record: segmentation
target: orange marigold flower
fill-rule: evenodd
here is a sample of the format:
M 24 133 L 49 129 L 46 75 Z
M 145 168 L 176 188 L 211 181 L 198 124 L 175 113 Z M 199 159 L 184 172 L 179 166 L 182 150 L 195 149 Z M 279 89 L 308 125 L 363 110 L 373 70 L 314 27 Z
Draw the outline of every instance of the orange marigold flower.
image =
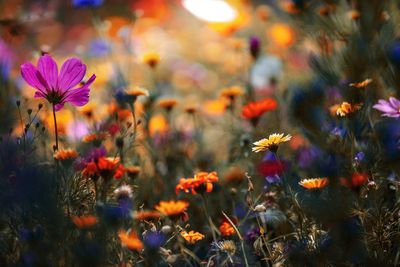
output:
M 105 140 L 109 135 L 107 132 L 100 132 L 98 133 L 94 133 L 84 136 L 82 140 L 87 143 L 92 142 L 100 142 Z
M 72 220 L 73 222 L 77 227 L 82 229 L 89 228 L 96 224 L 97 223 L 97 219 L 95 216 L 89 215 L 87 216 L 76 216 L 72 217 Z
M 135 213 L 134 213 L 133 217 L 137 220 L 144 221 L 142 220 L 157 219 L 161 216 L 160 212 L 156 211 L 140 211 Z
M 178 101 L 176 99 L 170 98 L 167 98 L 159 100 L 158 105 L 163 108 L 169 111 L 170 110 L 175 106 L 177 105 Z
M 188 231 L 182 231 L 180 234 L 187 242 L 191 244 L 195 244 L 196 242 L 201 240 L 204 239 L 205 236 L 202 234 L 198 232 L 192 231 L 186 232 Z
M 243 89 L 238 86 L 233 86 L 231 87 L 225 88 L 221 90 L 220 95 L 222 97 L 223 97 L 227 98 L 231 100 L 235 98 L 236 97 L 243 95 Z
M 57 160 L 66 160 L 73 159 L 77 158 L 78 154 L 75 150 L 71 149 L 67 149 L 63 150 L 58 150 L 58 151 L 54 153 L 53 157 Z
M 211 192 L 213 188 L 213 182 L 217 182 L 218 181 L 218 177 L 216 172 L 209 172 L 211 173 L 204 172 L 200 172 L 196 174 L 194 178 L 181 178 L 178 185 L 176 187 L 176 192 L 177 194 L 179 190 L 182 190 L 188 193 L 190 188 L 192 194 L 197 194 L 197 191 L 202 192 Z
M 353 113 L 357 111 L 361 108 L 362 105 L 360 104 L 351 104 L 347 102 L 343 102 L 343 103 L 335 105 L 330 108 L 330 111 L 332 115 L 336 115 L 342 117 L 346 116 Z
M 223 236 L 229 236 L 234 234 L 235 233 L 235 229 L 233 227 L 228 221 L 224 221 L 219 227 L 219 230 Z
M 160 60 L 160 55 L 158 53 L 152 52 L 148 52 L 144 54 L 142 58 L 142 62 L 146 64 L 152 68 L 154 68 L 159 64 Z
M 155 209 L 164 215 L 169 216 L 179 216 L 183 214 L 189 205 L 189 203 L 185 201 L 181 201 L 179 200 L 177 201 L 161 201 L 157 206 L 156 204 Z
M 131 250 L 141 251 L 143 249 L 143 245 L 142 241 L 138 238 L 137 234 L 133 231 L 128 232 L 121 230 L 118 234 L 119 237 L 122 245 L 125 246 Z
M 367 79 L 361 82 L 355 83 L 350 83 L 349 86 L 357 88 L 364 88 L 370 84 L 370 82 L 371 84 L 373 80 L 371 79 Z
M 271 98 L 267 98 L 256 102 L 251 102 L 246 105 L 242 108 L 242 116 L 246 119 L 257 119 L 266 112 L 271 111 L 276 109 L 278 105 L 276 100 L 275 100 Z
M 325 178 L 316 178 L 304 179 L 299 182 L 300 183 L 298 184 L 307 189 L 320 189 L 326 187 L 329 182 L 328 178 L 324 177 Z

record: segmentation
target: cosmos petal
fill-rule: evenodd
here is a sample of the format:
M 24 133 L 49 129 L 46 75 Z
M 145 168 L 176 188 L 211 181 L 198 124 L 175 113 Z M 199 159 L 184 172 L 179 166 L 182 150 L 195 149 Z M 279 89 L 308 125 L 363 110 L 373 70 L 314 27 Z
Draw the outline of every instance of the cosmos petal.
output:
M 48 87 L 50 87 L 46 89 L 50 90 L 54 89 L 55 90 L 57 89 L 58 75 L 58 68 L 56 63 L 53 58 L 50 55 L 46 54 L 42 56 L 41 56 L 38 63 L 38 70 L 41 75 L 47 83 Z
M 61 68 L 59 77 L 58 78 L 58 86 L 61 92 L 64 92 L 72 88 L 81 82 L 86 72 L 86 65 L 82 63 L 79 59 L 75 58 L 71 58 L 64 62 L 64 63 Z

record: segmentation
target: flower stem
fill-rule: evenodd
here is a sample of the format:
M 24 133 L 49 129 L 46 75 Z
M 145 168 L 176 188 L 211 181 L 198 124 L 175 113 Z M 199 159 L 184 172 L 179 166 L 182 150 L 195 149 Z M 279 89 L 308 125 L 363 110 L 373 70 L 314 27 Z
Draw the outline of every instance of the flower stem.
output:
M 54 123 L 55 133 L 56 143 L 54 147 L 54 151 L 57 151 L 58 149 L 58 136 L 57 123 L 55 110 L 55 106 L 53 103 L 52 107 L 53 113 Z

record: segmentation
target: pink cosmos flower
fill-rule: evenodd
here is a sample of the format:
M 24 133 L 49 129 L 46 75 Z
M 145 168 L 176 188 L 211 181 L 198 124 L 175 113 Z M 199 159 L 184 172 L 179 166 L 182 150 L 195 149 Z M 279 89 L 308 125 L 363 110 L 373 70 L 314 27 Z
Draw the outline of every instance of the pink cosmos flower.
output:
M 93 74 L 86 83 L 79 87 L 74 89 L 82 80 L 86 72 L 86 65 L 82 63 L 80 59 L 75 58 L 71 58 L 64 62 L 59 73 L 57 65 L 53 58 L 50 55 L 46 54 L 41 56 L 38 62 L 37 68 L 29 62 L 25 63 L 21 66 L 21 74 L 25 81 L 31 86 L 37 89 L 34 96 L 36 98 L 44 98 L 54 105 L 55 111 L 58 111 L 63 108 L 64 104 L 68 102 L 75 106 L 82 106 L 88 103 L 89 99 L 89 87 L 97 77 Z
M 394 97 L 390 97 L 388 101 L 381 99 L 378 102 L 378 104 L 376 104 L 372 107 L 374 108 L 382 112 L 383 112 L 382 116 L 390 117 L 394 117 L 396 118 L 400 117 L 400 100 L 399 100 Z

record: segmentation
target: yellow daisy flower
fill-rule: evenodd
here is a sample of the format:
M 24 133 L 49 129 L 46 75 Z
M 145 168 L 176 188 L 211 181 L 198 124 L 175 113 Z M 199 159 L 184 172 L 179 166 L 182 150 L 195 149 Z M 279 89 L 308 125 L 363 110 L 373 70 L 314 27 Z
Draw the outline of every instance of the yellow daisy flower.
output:
M 252 144 L 256 145 L 252 148 L 253 152 L 259 152 L 267 150 L 269 150 L 273 152 L 276 152 L 280 143 L 287 142 L 291 140 L 292 136 L 289 134 L 285 136 L 283 135 L 285 134 L 279 134 L 275 133 L 270 135 L 268 136 L 270 137 L 262 139 Z

